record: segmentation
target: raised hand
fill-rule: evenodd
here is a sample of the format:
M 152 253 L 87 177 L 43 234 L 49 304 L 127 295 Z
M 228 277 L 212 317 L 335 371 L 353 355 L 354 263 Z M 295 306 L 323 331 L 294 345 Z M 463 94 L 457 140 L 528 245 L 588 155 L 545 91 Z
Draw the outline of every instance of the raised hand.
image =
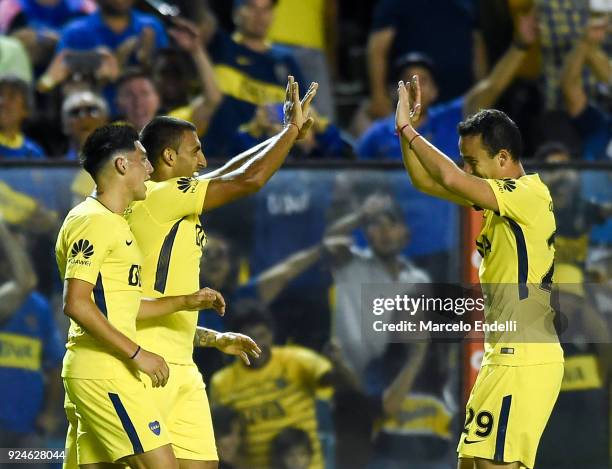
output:
M 406 84 L 401 80 L 398 84 L 398 101 L 396 109 L 396 128 L 398 132 L 408 125 L 413 126 L 419 120 L 421 113 L 421 90 L 418 78 L 418 76 L 414 75 L 412 81 Z
M 185 295 L 185 309 L 195 311 L 206 309 L 214 309 L 222 317 L 225 313 L 226 304 L 223 296 L 217 291 L 207 287 L 197 291 L 190 295 Z
M 231 355 L 239 356 L 246 365 L 250 365 L 249 355 L 254 358 L 258 358 L 261 353 L 261 349 L 257 345 L 250 337 L 238 333 L 229 332 L 217 334 L 215 347 L 222 352 Z
M 584 36 L 584 41 L 588 44 L 592 46 L 598 46 L 602 44 L 607 37 L 608 31 L 608 16 L 594 16 L 589 19 L 585 27 Z
M 301 101 L 299 97 L 299 85 L 294 80 L 294 76 L 289 76 L 288 81 L 283 109 L 284 113 L 284 126 L 295 125 L 298 130 L 298 140 L 305 137 L 305 136 L 314 123 L 314 119 L 310 115 L 310 104 L 315 95 L 318 87 L 318 83 L 314 82 L 310 85 L 309 90 Z
M 152 387 L 162 387 L 166 385 L 169 378 L 170 371 L 164 359 L 160 356 L 151 352 L 149 352 L 143 349 L 140 349 L 133 360 L 138 369 L 148 375 L 152 382 Z
M 521 43 L 528 47 L 537 41 L 539 31 L 535 7 L 531 9 L 531 10 L 524 14 L 519 16 L 516 28 L 516 34 L 515 38 Z

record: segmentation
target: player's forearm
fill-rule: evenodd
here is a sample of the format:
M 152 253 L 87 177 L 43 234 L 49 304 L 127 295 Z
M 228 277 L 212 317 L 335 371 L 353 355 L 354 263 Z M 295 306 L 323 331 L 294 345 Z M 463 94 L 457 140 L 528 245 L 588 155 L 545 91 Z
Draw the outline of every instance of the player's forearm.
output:
M 501 59 L 496 63 L 491 72 L 487 77 L 477 83 L 466 95 L 464 114 L 469 115 L 482 108 L 487 108 L 493 105 L 498 98 L 507 88 L 513 80 L 527 53 L 525 49 L 520 49 L 512 44 Z
M 424 138 L 420 136 L 417 137 L 418 133 L 410 127 L 406 127 L 402 132 L 402 138 L 406 138 L 411 144 L 414 153 L 423 167 L 435 182 L 452 191 L 453 185 L 453 181 L 461 172 L 454 162 Z
M 273 137 L 269 145 L 262 148 L 250 159 L 237 170 L 227 174 L 225 177 L 244 183 L 248 193 L 255 192 L 263 187 L 268 180 L 274 175 L 283 164 L 291 149 L 298 135 L 298 128 L 294 125 L 289 125 L 283 129 L 280 133 Z
M 194 345 L 200 347 L 216 347 L 216 343 L 217 336 L 219 332 L 213 330 L 197 326 L 196 333 L 194 339 Z
M 136 352 L 138 345 L 113 326 L 93 302 L 90 297 L 86 299 L 67 302 L 64 306 L 64 313 L 87 331 L 87 333 L 93 337 L 112 353 L 118 354 L 122 359 L 129 359 Z
M 160 298 L 142 298 L 138 313 L 137 320 L 142 320 L 156 318 L 187 309 L 186 296 L 182 295 L 171 296 Z
M 420 191 L 428 193 L 432 185 L 436 184 L 436 182 L 423 166 L 420 162 L 417 156 L 410 148 L 408 140 L 402 135 L 400 138 L 400 142 L 404 166 L 411 180 L 414 187 Z
M 201 178 L 210 179 L 228 174 L 237 170 L 241 167 L 262 150 L 270 145 L 274 142 L 274 137 L 272 137 L 235 156 L 221 167 L 215 170 L 199 176 Z
M 292 255 L 289 258 L 265 271 L 259 277 L 257 283 L 257 287 L 260 299 L 267 304 L 273 302 L 279 294 L 286 286 L 291 281 L 318 261 L 321 257 L 322 247 L 318 246 L 298 252 Z

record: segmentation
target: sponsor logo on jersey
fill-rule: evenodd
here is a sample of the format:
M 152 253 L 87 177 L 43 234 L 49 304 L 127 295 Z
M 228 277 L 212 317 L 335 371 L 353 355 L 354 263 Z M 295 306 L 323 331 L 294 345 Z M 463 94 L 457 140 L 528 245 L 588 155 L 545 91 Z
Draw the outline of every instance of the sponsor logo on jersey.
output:
M 89 240 L 85 239 L 80 239 L 73 244 L 68 261 L 69 263 L 90 266 L 92 262 L 87 260 L 94 255 L 94 247 Z
M 177 181 L 178 189 L 182 191 L 184 193 L 188 193 L 186 192 L 191 191 L 191 193 L 194 193 L 199 181 L 197 179 L 193 178 L 183 177 L 184 178 L 179 178 Z

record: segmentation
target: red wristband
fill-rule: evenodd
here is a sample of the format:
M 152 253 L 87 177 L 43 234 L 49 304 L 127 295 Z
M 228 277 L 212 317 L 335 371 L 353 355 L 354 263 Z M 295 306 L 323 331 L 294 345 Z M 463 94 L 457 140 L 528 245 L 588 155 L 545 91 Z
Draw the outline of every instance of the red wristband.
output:
M 409 148 L 412 149 L 412 144 L 415 139 L 419 137 L 421 137 L 422 136 L 418 133 L 416 133 L 415 136 L 412 137 L 409 141 Z

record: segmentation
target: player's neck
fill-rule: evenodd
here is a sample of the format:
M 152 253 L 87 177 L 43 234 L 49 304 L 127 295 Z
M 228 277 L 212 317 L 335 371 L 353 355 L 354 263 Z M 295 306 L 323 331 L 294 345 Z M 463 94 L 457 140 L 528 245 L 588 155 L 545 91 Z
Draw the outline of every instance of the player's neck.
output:
M 526 175 L 526 173 L 522 165 L 523 164 L 519 162 L 515 164 L 508 168 L 508 174 L 504 177 L 508 177 L 513 179 L 517 179 L 521 177 Z
M 97 186 L 92 197 L 99 201 L 102 205 L 112 212 L 119 215 L 123 215 L 129 205 L 134 200 L 120 187 L 111 187 L 105 184 L 101 184 Z

